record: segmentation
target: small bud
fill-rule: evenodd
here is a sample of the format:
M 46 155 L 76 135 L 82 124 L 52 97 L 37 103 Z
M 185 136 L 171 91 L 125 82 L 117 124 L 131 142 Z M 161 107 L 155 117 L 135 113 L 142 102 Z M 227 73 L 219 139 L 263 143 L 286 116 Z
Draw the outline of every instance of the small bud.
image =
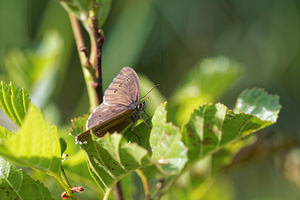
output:
M 68 199 L 69 197 L 66 191 L 65 191 L 61 194 L 61 198 L 64 199 Z
M 85 191 L 83 190 L 85 189 L 81 186 L 75 186 L 71 188 L 71 191 L 74 193 L 78 192 L 77 193 Z

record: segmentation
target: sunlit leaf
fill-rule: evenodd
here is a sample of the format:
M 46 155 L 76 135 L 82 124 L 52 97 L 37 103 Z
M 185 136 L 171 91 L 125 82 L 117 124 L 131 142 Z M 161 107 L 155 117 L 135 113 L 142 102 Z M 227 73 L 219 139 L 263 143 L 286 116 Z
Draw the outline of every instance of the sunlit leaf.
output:
M 181 139 L 182 136 L 179 128 L 171 124 L 166 122 L 166 117 L 167 113 L 165 109 L 166 103 L 165 103 L 158 107 L 153 117 L 152 122 L 153 127 L 152 128 L 150 136 L 150 142 L 152 153 L 151 158 L 157 162 L 159 168 L 160 168 L 167 174 L 175 174 L 181 171 L 187 161 L 187 149 Z
M 123 135 L 115 133 L 111 134 L 107 133 L 104 137 L 100 138 L 93 136 L 89 138 L 87 143 L 80 144 L 86 155 L 88 160 L 88 164 L 90 171 L 91 175 L 96 182 L 104 192 L 112 188 L 112 186 L 124 176 L 136 169 L 144 167 L 151 164 L 149 156 L 147 150 L 140 146 L 135 143 L 139 141 L 147 147 L 147 138 L 149 138 L 150 129 L 148 134 L 142 134 L 145 129 L 144 124 L 139 124 L 134 131 L 140 136 L 140 140 L 129 130 L 124 132 L 125 138 Z M 85 130 L 86 117 L 80 117 L 72 120 L 72 135 L 76 136 L 81 132 Z M 133 141 L 135 142 L 129 142 L 128 140 Z
M 118 181 L 124 176 L 130 172 L 134 170 L 145 166 L 150 164 L 150 162 L 147 150 L 146 150 L 135 143 L 130 143 L 121 135 L 116 133 L 114 134 L 107 134 L 102 138 L 92 138 L 90 137 L 87 144 L 82 144 L 81 146 L 85 151 L 88 158 L 88 162 L 91 174 L 94 179 L 101 188 L 105 191 L 109 189 Z
M 12 132 L 6 128 L 2 126 L 0 126 L 0 141 L 3 140 L 4 140 L 9 137 L 13 135 L 15 133 Z
M 15 87 L 11 82 L 9 85 L 1 81 L 0 94 L 0 107 L 5 113 L 16 125 L 20 127 L 22 124 L 26 113 L 28 109 L 28 107 L 30 100 L 28 95 L 23 88 L 19 88 Z
M 278 102 L 279 102 L 279 97 L 277 96 L 269 95 L 262 89 L 250 89 L 252 90 L 246 89 L 248 90 L 243 91 L 241 95 L 238 97 L 234 110 L 234 112 L 238 112 L 236 113 L 242 112 L 247 114 L 251 114 L 256 116 L 262 120 L 276 122 L 278 115 L 279 111 L 281 107 Z
M 82 132 L 86 130 L 86 122 L 89 116 L 87 113 L 86 115 L 80 116 L 75 118 L 71 120 L 72 124 L 72 126 L 70 132 L 71 135 L 76 136 Z
M 46 187 L 38 181 L 35 181 L 22 170 L 18 169 L 14 166 L 0 157 L 0 199 L 15 199 L 19 200 L 26 199 L 38 200 L 42 199 L 47 200 L 53 199 L 50 193 Z
M 4 140 L 0 144 L 0 155 L 6 159 L 11 161 L 19 165 L 39 169 L 46 172 L 51 173 L 59 174 L 60 170 L 61 158 L 61 153 L 59 140 L 56 127 L 46 122 L 42 114 L 38 108 L 31 104 L 28 113 L 20 130 L 15 134 L 8 138 Z
M 189 162 L 192 162 L 198 159 L 211 154 L 222 148 L 226 145 L 243 137 L 261 129 L 276 122 L 269 119 L 277 118 L 280 108 L 277 97 L 260 93 L 259 90 L 251 90 L 249 95 L 259 93 L 265 97 L 265 101 L 259 101 L 255 98 L 246 98 L 250 101 L 246 103 L 255 107 L 255 105 L 259 107 L 263 106 L 273 108 L 273 110 L 262 109 L 256 110 L 255 115 L 243 113 L 235 113 L 222 104 L 210 105 L 204 105 L 195 110 L 186 126 L 183 128 L 184 142 L 189 149 L 188 153 L 189 157 Z M 246 101 L 239 100 L 239 107 L 243 108 Z M 272 118 L 265 118 L 266 114 L 268 116 L 272 116 Z M 244 97 L 243 93 L 240 98 Z

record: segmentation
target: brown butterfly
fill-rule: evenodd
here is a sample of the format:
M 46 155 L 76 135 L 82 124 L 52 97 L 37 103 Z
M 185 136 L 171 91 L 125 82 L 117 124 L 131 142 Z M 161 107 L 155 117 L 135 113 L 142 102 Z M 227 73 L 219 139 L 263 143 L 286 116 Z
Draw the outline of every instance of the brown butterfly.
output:
M 80 134 L 76 137 L 76 141 L 81 143 L 87 141 L 91 131 L 97 136 L 101 137 L 108 132 L 112 133 L 116 131 L 119 132 L 129 125 L 132 121 L 133 123 L 132 129 L 140 117 L 146 124 L 150 128 L 149 126 L 141 116 L 142 112 L 144 112 L 148 115 L 145 111 L 145 101 L 139 102 L 140 96 L 140 85 L 138 76 L 132 68 L 128 67 L 123 67 L 120 72 L 114 79 L 105 92 L 103 99 L 103 101 L 94 111 L 89 117 L 86 124 L 86 131 Z

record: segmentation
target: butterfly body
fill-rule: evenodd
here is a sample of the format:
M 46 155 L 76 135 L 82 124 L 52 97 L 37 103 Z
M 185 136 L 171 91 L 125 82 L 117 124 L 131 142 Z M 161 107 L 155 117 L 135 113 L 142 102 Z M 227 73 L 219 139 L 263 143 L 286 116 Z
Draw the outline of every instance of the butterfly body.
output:
M 116 131 L 119 132 L 128 126 L 132 121 L 134 126 L 137 120 L 140 119 L 141 115 L 145 108 L 145 102 L 139 102 L 140 96 L 140 86 L 139 79 L 136 73 L 132 68 L 128 67 L 123 67 L 120 72 L 114 79 L 105 92 L 103 99 L 103 103 L 100 104 L 89 117 L 86 124 L 86 131 L 80 134 L 76 137 L 76 141 L 81 142 L 87 141 L 91 131 L 97 136 L 101 137 L 108 132 L 112 133 Z

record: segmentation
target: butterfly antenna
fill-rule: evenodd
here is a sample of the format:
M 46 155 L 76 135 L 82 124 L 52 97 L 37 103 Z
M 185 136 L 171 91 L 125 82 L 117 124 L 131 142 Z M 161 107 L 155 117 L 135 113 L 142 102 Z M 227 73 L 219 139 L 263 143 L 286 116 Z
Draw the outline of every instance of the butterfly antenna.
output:
M 143 97 L 139 100 L 141 101 L 154 89 L 160 85 L 161 84 L 158 84 L 154 85 Z

